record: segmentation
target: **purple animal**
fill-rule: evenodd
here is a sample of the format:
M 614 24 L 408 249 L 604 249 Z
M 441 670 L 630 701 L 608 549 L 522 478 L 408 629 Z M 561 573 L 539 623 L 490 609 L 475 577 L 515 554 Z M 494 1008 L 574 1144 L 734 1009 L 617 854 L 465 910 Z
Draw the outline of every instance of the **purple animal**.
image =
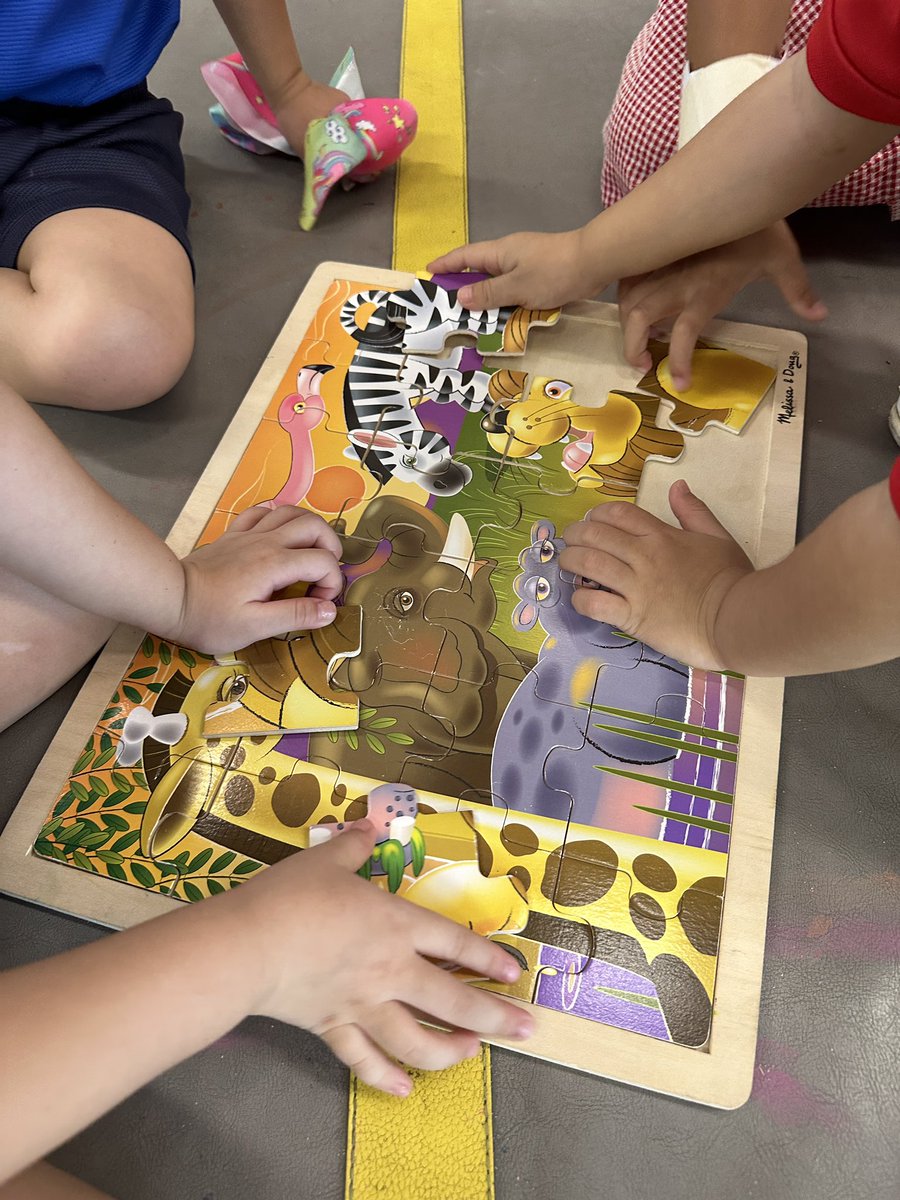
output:
M 640 826 L 627 827 L 635 810 L 629 804 L 622 815 L 621 780 L 595 768 L 604 766 L 667 778 L 680 749 L 670 743 L 681 735 L 658 720 L 684 722 L 689 702 L 690 669 L 612 627 L 583 616 L 572 607 L 573 579 L 559 568 L 559 556 L 565 545 L 550 521 L 539 521 L 532 527 L 532 542 L 519 556 L 520 573 L 513 584 L 520 601 L 511 618 L 517 631 L 530 631 L 538 622 L 547 634 L 534 669 L 517 689 L 499 723 L 493 756 L 491 785 L 495 800 L 524 811 L 569 820 L 569 795 L 572 799 L 572 821 L 647 835 L 647 814 L 639 813 Z M 611 784 L 619 786 L 618 813 L 610 813 Z M 640 714 L 640 719 L 620 714 Z

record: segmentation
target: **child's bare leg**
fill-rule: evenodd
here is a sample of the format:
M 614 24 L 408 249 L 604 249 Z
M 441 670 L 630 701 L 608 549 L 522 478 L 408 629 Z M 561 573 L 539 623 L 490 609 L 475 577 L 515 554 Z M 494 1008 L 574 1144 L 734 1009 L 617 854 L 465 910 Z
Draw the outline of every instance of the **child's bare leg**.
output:
M 60 1171 L 46 1163 L 39 1163 L 10 1181 L 4 1186 L 0 1186 L 0 1200 L 110 1200 L 109 1195 L 100 1192 L 72 1176 Z
M 82 611 L 54 597 L 7 570 L 0 568 L 0 610 L 3 614 L 3 624 L 0 633 L 0 729 L 6 728 L 50 695 L 86 663 L 108 638 L 114 626 L 112 621 Z M 6 1194 L 0 1190 L 0 1200 L 6 1200 Z
M 193 283 L 188 255 L 174 236 L 148 219 L 118 210 L 87 208 L 59 213 L 43 221 L 27 237 L 19 253 L 16 270 L 0 269 L 0 377 L 29 401 L 97 410 L 125 409 L 143 405 L 166 393 L 178 381 L 190 358 L 194 338 Z

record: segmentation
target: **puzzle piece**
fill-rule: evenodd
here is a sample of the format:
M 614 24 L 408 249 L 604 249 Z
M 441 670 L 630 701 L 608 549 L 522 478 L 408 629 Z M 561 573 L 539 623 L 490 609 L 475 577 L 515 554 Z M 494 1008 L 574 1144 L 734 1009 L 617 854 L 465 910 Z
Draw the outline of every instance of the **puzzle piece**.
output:
M 738 434 L 756 410 L 774 382 L 776 372 L 772 367 L 729 350 L 698 341 L 692 359 L 692 384 L 686 391 L 680 391 L 673 383 L 670 373 L 667 344 L 652 339 L 648 344 L 652 360 L 652 367 L 637 384 L 639 388 L 661 398 L 669 423 L 688 433 L 701 433 L 709 424 Z
M 359 724 L 358 702 L 353 696 L 332 686 L 332 680 L 339 666 L 360 653 L 362 614 L 357 606 L 343 606 L 331 624 L 287 639 L 271 638 L 222 657 L 210 671 L 215 677 L 215 694 L 206 708 L 201 729 L 204 737 L 216 737 L 261 734 L 266 736 L 276 731 L 301 733 L 323 730 L 355 729 Z
M 551 821 L 512 810 L 475 810 L 476 826 L 490 843 L 492 873 L 514 873 L 529 897 L 529 924 L 514 941 L 534 973 L 534 1002 L 652 1033 L 632 1006 L 650 1003 L 661 1010 L 674 1039 L 690 1045 L 703 1044 L 708 1034 L 723 884 L 721 855 L 679 846 L 663 846 L 648 839 Z M 624 988 L 610 981 L 607 969 L 625 970 L 647 981 L 647 986 Z M 670 893 L 679 899 L 673 920 L 665 916 L 662 903 Z M 598 994 L 622 1006 L 618 1017 L 598 1005 Z M 588 983 L 575 977 L 590 974 L 589 988 L 578 1001 L 574 993 Z M 532 940 L 542 945 L 536 956 L 523 944 Z M 594 994 L 597 987 L 627 994 L 613 996 L 609 991 Z M 563 977 L 553 981 L 547 966 Z M 606 979 L 596 978 L 601 966 Z M 499 838 L 493 827 L 500 821 Z
M 522 354 L 526 348 L 529 330 L 534 326 L 552 326 L 559 320 L 560 310 L 531 310 L 520 308 L 476 310 L 464 308 L 457 299 L 457 287 L 478 281 L 481 275 L 437 276 L 431 280 L 417 279 L 411 288 L 394 291 L 388 304 L 389 319 L 403 330 L 403 344 L 408 350 L 426 354 L 443 353 L 449 338 L 463 336 L 474 339 L 478 354 Z

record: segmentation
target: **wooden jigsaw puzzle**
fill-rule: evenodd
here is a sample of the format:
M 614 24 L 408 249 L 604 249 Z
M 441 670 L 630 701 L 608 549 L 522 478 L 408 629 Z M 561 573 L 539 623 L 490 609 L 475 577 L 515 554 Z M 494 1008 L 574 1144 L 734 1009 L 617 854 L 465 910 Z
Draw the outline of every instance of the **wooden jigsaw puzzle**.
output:
M 560 312 L 462 310 L 451 278 L 433 280 L 328 263 L 314 275 L 169 540 L 180 554 L 224 531 L 234 515 L 255 504 L 302 504 L 331 521 L 343 537 L 346 590 L 333 626 L 208 657 L 130 630 L 119 631 L 98 665 L 0 842 L 9 891 L 117 926 L 236 886 L 266 865 L 328 837 L 368 811 L 385 832 L 366 871 L 380 885 L 495 937 L 524 968 L 511 994 L 539 1010 L 538 1032 L 526 1052 L 713 1104 L 733 1107 L 748 1095 L 755 1037 L 780 726 L 781 684 L 691 668 L 573 610 L 574 579 L 558 566 L 564 528 L 599 502 L 638 501 L 664 517 L 668 484 L 685 475 L 759 563 L 778 560 L 793 545 L 806 348 L 800 335 L 720 325 L 695 356 L 695 385 L 683 395 L 674 388 L 661 343 L 645 376 L 623 363 L 612 306 L 585 302 Z

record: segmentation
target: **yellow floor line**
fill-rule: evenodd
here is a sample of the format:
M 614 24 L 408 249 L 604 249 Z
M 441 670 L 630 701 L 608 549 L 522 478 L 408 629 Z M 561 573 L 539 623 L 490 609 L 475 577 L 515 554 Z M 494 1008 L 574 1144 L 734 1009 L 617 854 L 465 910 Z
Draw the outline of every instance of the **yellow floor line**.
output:
M 494 1200 L 494 1179 L 490 1049 L 485 1045 L 477 1057 L 438 1073 L 413 1071 L 414 1091 L 405 1101 L 382 1094 L 351 1077 L 347 1148 L 346 1200 Z M 405 0 L 399 95 L 415 104 L 420 118 L 417 137 L 398 163 L 395 198 L 393 268 L 419 274 L 430 260 L 468 240 L 465 89 L 462 32 L 462 0 Z
M 419 119 L 417 136 L 398 163 L 395 195 L 393 269 L 420 272 L 430 260 L 468 240 L 465 88 L 462 33 L 462 0 L 405 0 L 399 94 L 417 108 Z

